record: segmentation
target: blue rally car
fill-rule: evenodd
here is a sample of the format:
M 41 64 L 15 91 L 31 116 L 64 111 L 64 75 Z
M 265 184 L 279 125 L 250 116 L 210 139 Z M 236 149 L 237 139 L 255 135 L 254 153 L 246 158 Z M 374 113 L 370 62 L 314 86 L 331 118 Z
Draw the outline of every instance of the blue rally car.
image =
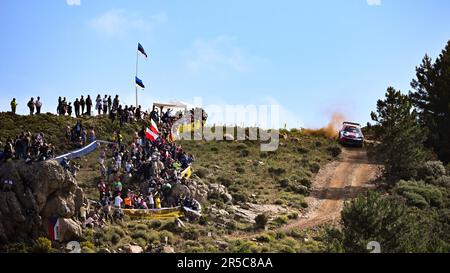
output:
M 339 131 L 339 143 L 345 146 L 347 145 L 351 146 L 362 147 L 364 146 L 364 138 L 363 134 L 361 130 L 361 125 L 357 123 L 349 122 L 344 122 L 341 131 Z

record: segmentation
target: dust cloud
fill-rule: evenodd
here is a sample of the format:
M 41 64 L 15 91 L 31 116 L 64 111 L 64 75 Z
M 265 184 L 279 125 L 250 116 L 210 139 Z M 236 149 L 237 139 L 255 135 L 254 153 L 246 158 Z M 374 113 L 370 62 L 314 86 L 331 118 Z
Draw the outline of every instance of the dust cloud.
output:
M 328 138 L 333 138 L 331 139 L 338 137 L 338 133 L 342 126 L 342 124 L 345 120 L 346 118 L 344 114 L 338 112 L 334 112 L 332 116 L 330 121 L 327 126 L 322 128 L 316 129 L 303 129 L 302 132 L 308 135 L 319 136 L 324 136 Z

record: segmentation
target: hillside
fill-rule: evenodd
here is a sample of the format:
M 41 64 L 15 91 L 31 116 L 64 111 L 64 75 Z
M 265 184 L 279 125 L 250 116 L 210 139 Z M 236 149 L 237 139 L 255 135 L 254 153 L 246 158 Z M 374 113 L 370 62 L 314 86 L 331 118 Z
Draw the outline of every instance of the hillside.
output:
M 127 220 L 121 225 L 110 225 L 104 229 L 86 230 L 83 236 L 84 251 L 118 251 L 129 243 L 137 244 L 144 248 L 164 242 L 166 237 L 176 252 L 216 251 L 235 252 L 291 252 L 320 251 L 323 247 L 320 234 L 324 232 L 320 229 L 296 231 L 278 229 L 295 221 L 308 211 L 308 203 L 305 199 L 310 193 L 313 180 L 322 167 L 331 162 L 342 152 L 334 141 L 321 136 L 310 136 L 294 130 L 280 132 L 280 148 L 274 152 L 260 152 L 260 143 L 256 141 L 237 142 L 233 141 L 184 141 L 180 142 L 184 149 L 195 156 L 193 182 L 206 185 L 209 189 L 223 184 L 225 191 L 219 191 L 215 194 L 208 194 L 207 200 L 203 201 L 204 215 L 198 222 L 185 223 L 186 227 L 182 228 L 172 221 Z M 65 139 L 65 128 L 76 124 L 76 119 L 67 117 L 58 117 L 50 114 L 32 117 L 26 116 L 13 116 L 9 114 L 0 113 L 1 128 L 0 139 L 4 141 L 6 137 L 17 135 L 22 131 L 41 132 L 54 144 L 58 153 L 69 151 L 73 148 Z M 96 187 L 98 176 L 97 164 L 98 150 L 88 156 L 77 160 L 81 167 L 77 177 L 78 183 L 84 190 L 87 197 L 94 200 L 98 199 Z M 119 125 L 105 118 L 95 117 L 82 119 L 83 126 L 94 127 L 98 139 L 109 139 L 114 130 L 119 130 Z M 254 217 L 264 213 L 269 216 L 268 231 L 260 233 L 254 241 L 251 236 L 247 238 L 244 234 L 254 234 L 255 228 Z M 132 132 L 141 128 L 141 124 L 126 124 L 121 130 L 126 140 L 131 138 Z M 124 186 L 132 188 L 137 186 L 130 184 Z M 241 236 L 228 236 L 239 233 Z

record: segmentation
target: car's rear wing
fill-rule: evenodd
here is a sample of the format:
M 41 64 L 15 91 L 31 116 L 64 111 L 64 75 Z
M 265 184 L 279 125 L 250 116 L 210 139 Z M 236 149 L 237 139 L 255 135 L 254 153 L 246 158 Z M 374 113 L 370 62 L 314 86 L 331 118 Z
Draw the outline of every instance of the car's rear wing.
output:
M 343 126 L 347 125 L 351 125 L 360 127 L 362 126 L 358 123 L 350 122 L 343 122 Z

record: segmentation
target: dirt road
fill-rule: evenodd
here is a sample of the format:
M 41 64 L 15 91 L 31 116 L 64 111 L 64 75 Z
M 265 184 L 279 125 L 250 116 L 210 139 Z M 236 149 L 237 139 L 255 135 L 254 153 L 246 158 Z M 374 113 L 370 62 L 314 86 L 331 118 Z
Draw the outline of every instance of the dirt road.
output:
M 344 201 L 354 198 L 359 194 L 365 191 L 372 186 L 370 182 L 377 178 L 381 170 L 381 166 L 372 163 L 368 161 L 366 150 L 357 148 L 344 148 L 342 153 L 337 161 L 330 163 L 321 169 L 314 180 L 311 195 L 305 199 L 309 205 L 307 212 L 296 220 L 276 229 L 276 231 L 286 231 L 294 229 L 310 228 L 328 223 L 337 223 L 340 219 L 340 214 L 343 207 Z M 254 233 L 235 233 L 232 237 L 244 238 L 248 239 L 256 237 L 260 232 Z
M 280 230 L 288 230 L 296 228 L 308 228 L 330 222 L 335 222 L 339 220 L 344 201 L 355 197 L 360 193 L 366 190 L 369 185 L 369 182 L 375 179 L 379 173 L 380 167 L 368 161 L 366 151 L 362 149 L 345 148 L 338 161 L 332 162 L 320 170 L 314 181 L 311 196 L 306 199 L 309 205 L 309 211 L 297 220 L 280 228 Z

